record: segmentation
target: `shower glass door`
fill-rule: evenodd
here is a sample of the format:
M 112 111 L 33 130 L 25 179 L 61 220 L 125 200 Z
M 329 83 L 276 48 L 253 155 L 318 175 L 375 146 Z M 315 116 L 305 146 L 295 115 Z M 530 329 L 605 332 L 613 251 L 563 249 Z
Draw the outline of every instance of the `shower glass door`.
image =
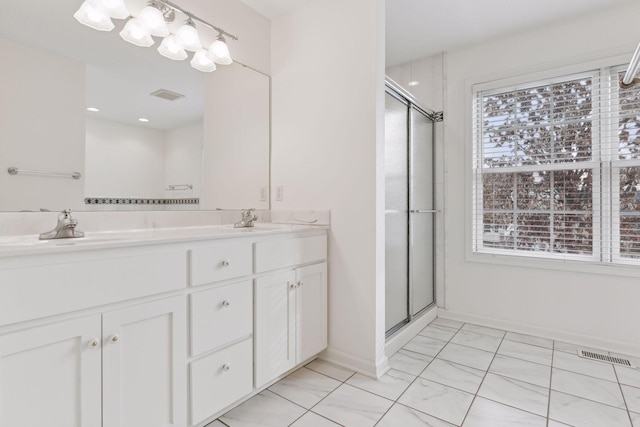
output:
M 434 303 L 434 229 L 435 211 L 434 207 L 433 152 L 434 121 L 432 116 L 413 103 L 411 99 L 393 86 L 388 86 L 386 97 L 385 131 L 386 235 L 386 325 L 387 335 L 391 335 L 422 311 Z
M 398 325 L 405 323 L 409 317 L 409 235 L 408 231 L 409 223 L 409 207 L 408 200 L 409 196 L 408 181 L 409 177 L 408 156 L 408 103 L 387 93 L 386 98 L 385 127 L 385 179 L 386 191 L 385 198 L 386 210 L 385 214 L 386 256 L 385 260 L 386 276 L 386 318 L 385 325 L 387 331 Z

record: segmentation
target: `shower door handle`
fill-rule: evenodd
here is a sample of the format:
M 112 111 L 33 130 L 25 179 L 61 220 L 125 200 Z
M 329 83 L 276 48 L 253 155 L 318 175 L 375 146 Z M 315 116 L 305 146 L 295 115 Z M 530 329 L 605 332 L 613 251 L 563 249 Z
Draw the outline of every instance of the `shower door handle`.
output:
M 438 213 L 441 211 L 437 210 L 411 210 L 408 212 L 413 213 Z

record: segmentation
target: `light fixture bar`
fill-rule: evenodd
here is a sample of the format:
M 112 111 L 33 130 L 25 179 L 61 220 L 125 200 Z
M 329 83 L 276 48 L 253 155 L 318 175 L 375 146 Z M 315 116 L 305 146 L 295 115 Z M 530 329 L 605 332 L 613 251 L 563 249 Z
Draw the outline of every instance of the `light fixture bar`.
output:
M 629 87 L 636 83 L 638 79 L 635 78 L 637 72 L 640 65 L 640 43 L 634 53 L 627 70 L 622 80 L 621 85 L 624 89 L 625 88 Z
M 159 3 L 161 3 L 173 9 L 181 12 L 188 17 L 196 20 L 209 27 L 213 29 L 219 33 L 229 37 L 235 41 L 239 40 L 237 36 L 233 35 L 218 27 L 211 24 L 188 11 L 182 8 L 176 4 L 168 0 L 155 0 Z

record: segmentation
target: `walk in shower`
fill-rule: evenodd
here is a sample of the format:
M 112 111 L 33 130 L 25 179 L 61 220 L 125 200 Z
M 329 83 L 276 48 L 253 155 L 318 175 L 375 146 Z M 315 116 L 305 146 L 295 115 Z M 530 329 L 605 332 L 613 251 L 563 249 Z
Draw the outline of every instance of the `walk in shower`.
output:
M 412 97 L 388 78 L 386 86 L 385 139 L 385 162 L 386 204 L 385 208 L 386 238 L 386 329 L 388 337 L 411 321 L 415 317 L 435 303 L 435 244 L 434 162 L 435 114 L 420 107 Z

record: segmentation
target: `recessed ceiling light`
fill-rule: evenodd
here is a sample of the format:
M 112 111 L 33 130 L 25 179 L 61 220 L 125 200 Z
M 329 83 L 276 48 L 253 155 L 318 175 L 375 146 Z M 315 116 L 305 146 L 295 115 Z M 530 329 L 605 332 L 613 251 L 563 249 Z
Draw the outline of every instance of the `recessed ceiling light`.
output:
M 149 122 L 149 119 L 144 118 L 140 118 L 138 119 L 139 121 L 144 123 Z
M 100 110 L 98 108 L 92 107 L 88 107 L 87 110 L 91 112 L 99 112 Z
M 411 81 L 407 84 L 410 86 L 415 86 L 419 85 L 419 82 L 417 81 Z

